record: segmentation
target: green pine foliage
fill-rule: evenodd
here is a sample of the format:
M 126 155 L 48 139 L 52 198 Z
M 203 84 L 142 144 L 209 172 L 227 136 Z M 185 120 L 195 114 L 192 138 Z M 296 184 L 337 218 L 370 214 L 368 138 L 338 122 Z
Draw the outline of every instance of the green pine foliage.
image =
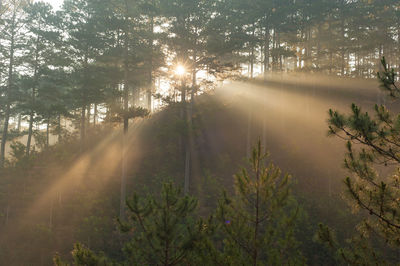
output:
M 118 265 L 111 262 L 103 255 L 102 254 L 98 255 L 93 252 L 92 251 L 81 244 L 80 243 L 76 243 L 73 250 L 71 254 L 73 258 L 73 265 L 78 266 L 107 266 Z M 67 263 L 63 261 L 62 261 L 59 255 L 56 255 L 53 260 L 55 266 L 68 266 L 71 265 Z
M 314 247 L 307 246 L 314 223 L 308 222 L 302 231 L 303 243 L 295 242 L 296 226 L 300 212 L 290 193 L 291 179 L 274 166 L 256 162 L 267 160 L 260 151 L 254 153 L 251 167 L 235 176 L 236 194 L 226 194 L 219 202 L 216 198 L 221 186 L 228 187 L 241 157 L 240 120 L 242 113 L 235 109 L 244 103 L 232 104 L 231 114 L 216 105 L 216 97 L 199 94 L 210 91 L 227 79 L 244 78 L 243 71 L 251 78 L 261 74 L 268 78 L 270 73 L 304 71 L 343 77 L 373 78 L 379 67 L 379 58 L 386 57 L 379 77 L 383 88 L 394 100 L 400 96 L 395 69 L 400 66 L 400 0 L 76 0 L 66 0 L 57 12 L 47 1 L 15 0 L 0 0 L 0 235 L 0 264 L 48 264 L 56 249 L 65 256 L 73 242 L 81 242 L 93 250 L 109 250 L 113 259 L 123 260 L 121 246 L 124 242 L 113 234 L 119 188 L 117 171 L 102 171 L 102 167 L 119 169 L 119 142 L 115 141 L 103 153 L 98 151 L 115 132 L 114 124 L 124 124 L 125 134 L 135 118 L 144 117 L 162 105 L 165 109 L 143 123 L 148 126 L 143 133 L 134 126 L 126 137 L 136 136 L 132 144 L 122 137 L 127 156 L 122 159 L 123 176 L 120 188 L 127 189 L 147 186 L 154 190 L 170 176 L 181 186 L 183 167 L 188 191 L 199 199 L 199 209 L 189 197 L 184 221 L 189 227 L 184 228 L 181 220 L 169 224 L 178 230 L 167 235 L 175 240 L 175 233 L 184 234 L 181 244 L 194 240 L 178 264 L 207 265 L 303 263 L 303 259 L 296 246 L 302 245 L 303 254 L 312 259 Z M 364 210 L 360 215 L 365 219 L 358 228 L 359 233 L 338 255 L 349 264 L 382 263 L 378 249 L 385 258 L 393 256 L 388 246 L 396 250 L 400 244 L 399 229 L 399 171 L 395 169 L 400 159 L 400 118 L 383 106 L 377 105 L 372 116 L 353 104 L 350 116 L 330 111 L 330 133 L 348 139 L 345 167 L 353 174 L 345 181 L 353 208 Z M 69 195 L 64 194 L 65 186 L 54 192 L 36 214 L 39 220 L 24 219 L 24 214 L 73 167 L 87 162 L 88 170 L 73 172 L 70 177 L 82 176 L 83 183 Z M 167 233 L 150 218 L 163 216 L 165 199 L 153 196 L 151 200 L 138 199 L 136 208 L 150 208 L 149 213 L 138 212 L 147 220 L 147 230 L 164 233 L 152 236 L 159 251 Z M 335 205 L 331 195 L 320 197 L 309 190 L 319 190 L 325 180 L 304 190 L 303 206 L 313 211 L 311 220 L 331 219 L 329 207 Z M 139 236 L 132 231 L 124 235 L 148 248 L 138 257 L 126 248 L 130 263 L 146 263 L 145 260 L 162 261 L 161 257 L 150 256 L 143 227 Z M 82 264 L 111 263 L 78 244 L 73 254 Z M 179 85 L 173 72 L 177 62 L 186 66 L 185 82 Z M 309 171 L 306 175 L 317 176 L 320 166 L 303 166 L 299 160 L 292 164 Z M 219 203 L 217 214 L 206 223 L 195 217 L 209 215 Z M 340 213 L 339 222 L 348 218 L 346 212 L 336 206 L 332 213 Z M 171 192 L 180 203 L 186 199 L 171 187 Z M 136 165 L 132 157 L 140 161 L 137 173 L 126 166 Z M 284 144 L 291 153 L 297 147 L 288 141 Z M 167 214 L 176 218 L 185 214 L 177 210 Z M 19 220 L 28 220 L 22 231 L 17 226 Z M 158 93 L 165 103 L 158 102 L 152 93 Z M 290 154 L 281 152 L 284 161 L 290 161 Z M 330 247 L 340 250 L 340 239 Z M 129 223 L 138 231 L 137 221 L 133 219 Z M 107 163 L 93 164 L 102 156 Z M 330 239 L 329 229 L 320 238 Z M 125 201 L 125 193 L 121 193 L 122 207 Z M 325 256 L 317 254 L 317 261 Z M 240 243 L 231 236 L 239 237 Z
M 317 236 L 331 247 L 338 250 L 341 259 L 350 264 L 368 264 L 381 263 L 385 254 L 378 255 L 377 244 L 373 240 L 383 241 L 389 248 L 398 251 L 400 246 L 400 183 L 398 166 L 400 162 L 400 137 L 400 115 L 391 113 L 384 105 L 375 105 L 375 111 L 374 116 L 364 111 L 354 103 L 351 108 L 351 113 L 347 115 L 331 110 L 329 112 L 329 134 L 347 140 L 347 152 L 343 164 L 350 174 L 344 181 L 347 191 L 348 200 L 354 210 L 361 211 L 365 218 L 357 227 L 357 234 L 349 240 L 349 245 L 345 248 L 341 248 L 334 239 L 331 230 L 322 224 Z M 382 58 L 383 70 L 378 76 L 381 82 L 381 87 L 387 91 L 393 98 L 398 99 L 398 87 L 394 70 L 389 70 L 385 59 Z
M 129 239 L 123 248 L 126 259 L 120 263 L 124 265 L 284 265 L 305 264 L 305 259 L 299 250 L 299 243 L 296 239 L 296 233 L 300 210 L 291 193 L 292 180 L 289 174 L 282 175 L 280 169 L 272 164 L 266 165 L 267 154 L 262 153 L 260 141 L 250 160 L 251 168 L 249 172 L 244 168 L 235 177 L 236 194 L 231 197 L 224 193 L 213 216 L 206 221 L 197 216 L 197 198 L 185 195 L 171 183 L 165 183 L 162 188 L 160 196 L 151 195 L 146 198 L 135 194 L 126 201 L 129 210 L 128 221 L 118 220 L 121 232 Z M 104 256 L 96 254 L 77 243 L 72 252 L 76 265 L 107 265 Z M 57 265 L 63 265 L 57 255 L 54 260 Z
M 194 215 L 197 205 L 197 200 L 189 196 L 183 196 L 180 190 L 174 187 L 172 183 L 167 183 L 163 185 L 160 197 L 158 200 L 153 196 L 144 199 L 135 194 L 133 197 L 127 200 L 127 205 L 130 211 L 129 222 L 120 222 L 121 231 L 130 235 L 132 239 L 125 245 L 124 250 L 127 256 L 127 263 L 131 265 L 190 265 L 190 260 L 191 254 L 195 251 L 196 243 L 200 238 L 201 234 L 201 225 L 198 228 Z
M 251 168 L 249 172 L 245 167 L 235 177 L 235 197 L 230 197 L 225 193 L 219 204 L 216 217 L 221 225 L 224 237 L 223 243 L 224 247 L 224 255 L 228 257 L 232 265 L 263 265 L 304 264 L 304 259 L 298 249 L 298 244 L 295 238 L 296 223 L 299 216 L 299 209 L 291 194 L 292 177 L 288 174 L 282 175 L 281 170 L 273 164 L 266 165 L 267 154 L 263 153 L 260 141 L 254 151 L 250 160 Z

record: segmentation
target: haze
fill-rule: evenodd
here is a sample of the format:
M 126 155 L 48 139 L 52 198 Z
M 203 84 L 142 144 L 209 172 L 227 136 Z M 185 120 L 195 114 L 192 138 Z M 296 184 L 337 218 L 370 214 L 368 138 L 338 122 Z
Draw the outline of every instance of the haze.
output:
M 396 265 L 400 260 L 400 127 L 398 99 L 400 95 L 400 5 L 398 0 L 373 1 L 355 0 L 74 0 L 56 1 L 2 0 L 0 7 L 0 265 L 357 265 Z

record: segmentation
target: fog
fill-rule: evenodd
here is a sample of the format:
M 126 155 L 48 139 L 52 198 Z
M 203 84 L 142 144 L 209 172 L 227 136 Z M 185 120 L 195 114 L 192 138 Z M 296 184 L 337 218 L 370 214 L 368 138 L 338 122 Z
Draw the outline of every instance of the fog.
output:
M 359 81 L 311 76 L 291 77 L 275 76 L 248 82 L 234 82 L 227 84 L 211 93 L 199 96 L 194 107 L 196 118 L 194 122 L 199 130 L 195 135 L 192 145 L 192 178 L 190 182 L 190 193 L 199 197 L 201 201 L 214 193 L 217 197 L 222 188 L 230 190 L 232 186 L 232 176 L 243 164 L 250 148 L 260 139 L 266 150 L 270 152 L 272 161 L 295 177 L 296 183 L 295 192 L 310 201 L 313 209 L 317 212 L 328 212 L 326 200 L 340 198 L 343 191 L 342 181 L 346 174 L 342 167 L 345 143 L 340 139 L 327 137 L 327 125 L 328 111 L 331 107 L 347 113 L 352 102 L 370 109 L 375 101 L 387 101 L 379 90 L 375 81 Z M 159 130 L 167 128 L 172 121 L 164 118 L 175 110 L 168 107 L 146 119 L 135 120 L 131 125 L 126 142 L 122 143 L 121 130 L 117 127 L 106 136 L 93 142 L 93 148 L 67 162 L 47 163 L 30 178 L 24 181 L 23 186 L 37 187 L 37 194 L 28 201 L 17 203 L 12 202 L 7 205 L 7 226 L 3 227 L 2 240 L 10 246 L 21 247 L 26 229 L 42 223 L 65 241 L 50 247 L 51 252 L 59 251 L 67 254 L 73 243 L 79 240 L 89 246 L 95 239 L 83 239 L 76 235 L 67 235 L 60 229 L 60 225 L 72 223 L 76 214 L 76 209 L 66 207 L 80 201 L 78 192 L 92 195 L 100 201 L 84 201 L 82 207 L 86 210 L 94 210 L 104 196 L 111 196 L 115 216 L 105 218 L 112 230 L 117 213 L 118 191 L 121 169 L 121 160 L 123 151 L 128 157 L 128 196 L 137 191 L 143 194 L 146 190 L 141 184 L 159 184 L 171 177 L 162 175 L 168 170 L 168 165 L 174 166 L 173 161 L 181 159 L 168 157 L 169 149 L 163 138 L 158 139 Z M 206 183 L 206 168 L 219 180 L 213 185 Z M 177 184 L 183 185 L 183 167 L 176 169 Z M 35 180 L 35 174 L 48 176 L 39 184 Z M 31 254 L 32 258 L 42 257 L 46 261 L 47 250 L 41 254 Z M 23 212 L 14 212 L 15 204 L 23 204 Z M 148 176 L 148 166 L 151 162 L 151 176 Z M 36 251 L 36 247 L 29 247 L 32 251 Z M 206 210 L 213 206 L 204 206 Z M 44 244 L 38 240 L 39 246 Z

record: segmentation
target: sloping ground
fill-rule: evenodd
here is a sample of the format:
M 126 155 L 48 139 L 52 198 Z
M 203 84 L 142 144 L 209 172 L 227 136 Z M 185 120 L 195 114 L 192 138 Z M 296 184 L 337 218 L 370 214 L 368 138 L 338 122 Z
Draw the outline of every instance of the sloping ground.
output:
M 326 137 L 327 110 L 331 107 L 345 110 L 353 100 L 368 104 L 374 102 L 374 92 L 365 99 L 354 94 L 338 96 L 330 90 L 318 90 L 318 85 L 274 83 L 270 81 L 266 83 L 232 83 L 213 93 L 198 97 L 194 106 L 192 138 L 192 164 L 190 192 L 200 198 L 200 215 L 208 215 L 213 210 L 222 188 L 232 192 L 233 174 L 246 164 L 246 156 L 250 145 L 261 139 L 271 154 L 271 159 L 285 171 L 292 173 L 297 181 L 294 191 L 308 215 L 299 235 L 303 243 L 304 252 L 310 262 L 317 264 L 325 259 L 314 255 L 319 248 L 311 239 L 319 221 L 342 228 L 338 237 L 352 229 L 353 222 L 347 215 L 339 198 L 342 189 L 341 182 L 345 174 L 341 168 L 344 142 Z M 124 239 L 116 231 L 115 218 L 118 214 L 122 146 L 120 128 L 93 130 L 84 147 L 78 141 L 68 140 L 49 149 L 28 162 L 22 162 L 14 169 L 10 169 L 0 181 L 0 265 L 49 265 L 56 251 L 67 257 L 74 242 L 80 241 L 94 250 L 105 251 L 116 259 L 121 256 L 121 245 Z M 128 195 L 136 191 L 141 194 L 151 192 L 157 195 L 163 181 L 172 180 L 183 188 L 184 158 L 182 135 L 187 134 L 181 115 L 182 105 L 175 104 L 145 120 L 137 120 L 132 124 L 125 148 L 129 159 Z

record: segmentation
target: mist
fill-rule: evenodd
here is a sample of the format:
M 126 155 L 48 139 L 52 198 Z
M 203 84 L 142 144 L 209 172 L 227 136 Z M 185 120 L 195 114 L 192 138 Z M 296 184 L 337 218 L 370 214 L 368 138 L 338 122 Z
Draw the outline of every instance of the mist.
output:
M 55 1 L 0 0 L 0 265 L 391 265 L 399 262 L 400 208 L 400 120 L 399 115 L 400 11 L 399 0 L 372 1 L 316 0 L 139 0 L 59 0 Z

